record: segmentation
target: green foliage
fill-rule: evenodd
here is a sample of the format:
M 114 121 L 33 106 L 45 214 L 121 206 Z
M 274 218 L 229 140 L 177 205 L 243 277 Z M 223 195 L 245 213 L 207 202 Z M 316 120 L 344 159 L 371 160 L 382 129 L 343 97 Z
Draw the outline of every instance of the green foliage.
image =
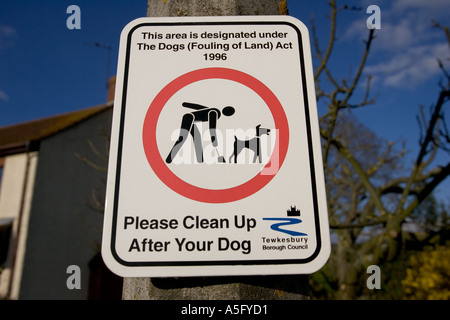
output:
M 322 269 L 310 275 L 309 281 L 311 292 L 311 298 L 316 300 L 329 299 L 333 299 L 334 293 L 337 289 L 337 284 L 338 282 L 336 277 L 332 277 L 334 273 L 330 271 L 330 263 L 327 263 Z
M 406 299 L 435 300 L 450 300 L 450 248 L 445 246 L 437 246 L 436 249 L 419 252 L 411 256 L 408 261 L 406 272 L 406 276 L 401 283 L 404 288 L 405 296 Z

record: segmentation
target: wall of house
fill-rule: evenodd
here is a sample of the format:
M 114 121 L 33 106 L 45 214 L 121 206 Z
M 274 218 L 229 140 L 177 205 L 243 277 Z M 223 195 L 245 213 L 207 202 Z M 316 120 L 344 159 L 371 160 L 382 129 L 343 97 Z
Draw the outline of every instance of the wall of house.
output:
M 6 156 L 4 163 L 0 193 L 0 217 L 3 221 L 12 220 L 12 227 L 6 260 L 0 276 L 0 299 L 17 299 L 18 295 L 22 271 L 22 265 L 25 249 L 31 201 L 32 197 L 35 173 L 38 157 L 37 151 Z
M 39 152 L 39 160 L 36 171 L 35 186 L 32 199 L 26 250 L 19 299 L 87 299 L 89 286 L 89 261 L 100 251 L 101 231 L 103 219 L 102 213 L 94 209 L 91 204 L 93 193 L 97 190 L 102 193 L 105 187 L 106 171 L 99 171 L 80 158 L 85 158 L 102 167 L 106 167 L 106 163 L 95 152 L 106 155 L 108 143 L 104 136 L 109 136 L 111 123 L 111 109 L 107 110 L 55 135 L 41 141 Z M 81 289 L 68 289 L 66 281 L 73 274 L 67 272 L 67 268 L 72 265 L 78 265 L 81 273 Z

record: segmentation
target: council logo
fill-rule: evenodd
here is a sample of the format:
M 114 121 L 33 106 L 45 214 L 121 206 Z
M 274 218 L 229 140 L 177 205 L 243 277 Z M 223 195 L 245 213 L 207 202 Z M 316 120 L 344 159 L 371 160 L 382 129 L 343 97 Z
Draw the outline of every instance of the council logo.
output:
M 273 223 L 270 227 L 272 230 L 290 235 L 291 236 L 307 236 L 307 234 L 305 233 L 293 230 L 286 227 L 294 225 L 299 224 L 303 221 L 298 218 L 291 218 L 294 217 L 300 217 L 300 210 L 297 209 L 296 206 L 291 206 L 289 210 L 287 210 L 287 214 L 288 218 L 281 218 L 277 217 L 269 218 L 263 218 L 263 220 L 268 221 L 276 221 L 276 223 Z

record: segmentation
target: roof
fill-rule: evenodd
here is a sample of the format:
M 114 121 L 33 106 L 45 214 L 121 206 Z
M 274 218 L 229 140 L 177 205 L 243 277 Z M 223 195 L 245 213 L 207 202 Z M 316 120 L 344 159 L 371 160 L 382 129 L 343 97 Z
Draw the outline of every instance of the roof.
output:
M 103 111 L 112 107 L 112 101 L 105 104 L 84 109 L 48 117 L 8 126 L 0 127 L 0 156 L 29 150 L 32 145 L 47 137 L 64 130 L 77 124 L 84 120 L 89 118 Z

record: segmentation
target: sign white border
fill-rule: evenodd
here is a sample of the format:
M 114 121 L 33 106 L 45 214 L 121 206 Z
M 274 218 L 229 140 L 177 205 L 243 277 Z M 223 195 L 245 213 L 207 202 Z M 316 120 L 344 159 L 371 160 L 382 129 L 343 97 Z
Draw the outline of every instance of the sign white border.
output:
M 102 256 L 109 269 L 120 276 L 127 277 L 168 277 L 191 276 L 240 275 L 301 274 L 310 274 L 320 269 L 327 261 L 331 250 L 327 209 L 318 120 L 309 36 L 306 26 L 298 20 L 289 16 L 239 16 L 237 17 L 200 17 L 140 18 L 131 22 L 123 29 L 121 37 L 117 72 L 111 140 L 102 245 Z M 251 25 L 258 25 L 271 24 L 288 25 L 296 30 L 300 47 L 301 67 L 299 75 L 302 79 L 306 121 L 310 159 L 313 200 L 317 245 L 315 252 L 306 259 L 273 260 L 213 261 L 188 261 L 154 262 L 139 261 L 131 262 L 122 260 L 115 250 L 116 235 L 118 223 L 117 218 L 117 213 L 122 155 L 122 139 L 124 132 L 124 116 L 126 109 L 128 70 L 130 55 L 130 41 L 132 33 L 141 26 L 156 25 L 176 26 L 185 25 L 224 25 L 222 24 Z

